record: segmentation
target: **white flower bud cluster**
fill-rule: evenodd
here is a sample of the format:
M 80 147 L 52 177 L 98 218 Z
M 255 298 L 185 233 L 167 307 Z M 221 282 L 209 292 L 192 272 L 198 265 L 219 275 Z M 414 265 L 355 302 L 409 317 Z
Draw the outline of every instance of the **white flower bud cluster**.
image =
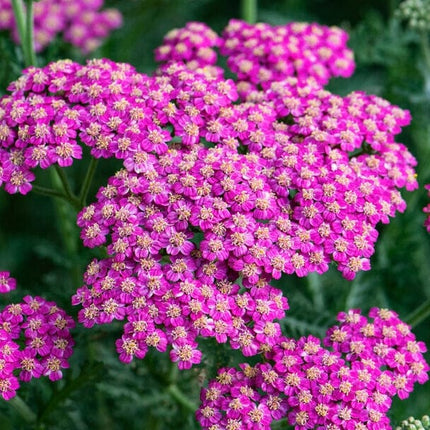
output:
M 404 0 L 399 6 L 396 12 L 396 16 L 401 19 L 407 20 L 409 25 L 413 29 L 423 31 L 430 31 L 430 0 Z
M 396 427 L 396 430 L 429 430 L 430 428 L 430 418 L 427 414 L 421 418 L 421 420 L 411 417 L 401 423 L 401 426 Z

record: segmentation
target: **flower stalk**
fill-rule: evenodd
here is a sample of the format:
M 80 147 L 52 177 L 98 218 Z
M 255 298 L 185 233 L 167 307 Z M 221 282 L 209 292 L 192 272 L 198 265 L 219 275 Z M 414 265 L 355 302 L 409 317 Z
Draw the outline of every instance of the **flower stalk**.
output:
M 28 57 L 27 51 L 27 46 L 24 42 L 26 38 L 26 20 L 25 16 L 24 7 L 22 0 L 13 0 L 11 1 L 17 28 L 20 39 L 23 52 L 24 60 L 27 65 Z
M 430 49 L 429 36 L 427 31 L 423 30 L 421 31 L 420 32 L 420 42 L 423 55 L 423 58 L 425 66 L 424 74 L 425 84 L 425 90 L 427 94 L 427 96 L 430 92 Z
M 77 211 L 81 210 L 81 206 L 79 198 L 74 194 L 69 183 L 67 176 L 62 168 L 55 164 L 55 170 L 51 170 L 51 180 L 53 185 L 53 189 L 41 187 L 34 186 L 36 191 L 42 192 L 42 194 L 44 190 L 45 195 L 50 195 L 54 197 L 58 197 L 66 201 Z
M 30 65 L 37 66 L 37 61 L 34 46 L 34 21 L 33 4 L 33 0 L 25 0 L 26 6 L 25 36 L 23 40 L 23 45 L 24 43 L 26 47 L 27 57 L 27 65 L 30 66 Z
M 12 5 L 16 22 L 17 28 L 21 43 L 25 65 L 28 67 L 33 65 L 36 66 L 37 59 L 35 54 L 33 36 L 34 31 L 33 16 L 33 0 L 25 0 L 26 7 L 24 9 L 24 4 L 22 0 L 12 0 Z
M 411 326 L 411 327 L 415 327 L 421 323 L 425 320 L 430 316 L 430 299 L 427 299 L 422 305 L 417 308 L 412 312 L 405 318 L 405 322 Z
M 37 416 L 36 415 L 31 409 L 25 401 L 18 395 L 16 395 L 16 396 L 9 400 L 9 403 L 17 412 L 23 419 L 26 423 L 31 424 L 35 424 L 37 420 Z
M 34 184 L 33 183 L 32 189 L 35 193 L 46 196 L 58 198 L 63 199 L 69 202 L 71 202 L 70 201 L 69 197 L 60 191 L 46 187 L 41 186 Z
M 168 386 L 167 390 L 171 397 L 187 410 L 193 413 L 198 409 L 198 405 L 188 399 L 185 395 L 179 388 L 176 384 L 172 384 Z
M 78 199 L 79 199 L 80 207 L 81 208 L 86 205 L 86 201 L 89 190 L 98 164 L 98 159 L 92 157 L 86 173 Z
M 177 384 L 178 374 L 179 376 L 179 370 L 176 364 L 172 362 L 171 368 L 169 374 L 169 379 L 170 383 L 167 388 L 167 393 L 179 404 L 185 409 L 193 413 L 198 409 L 198 405 L 191 401 L 180 389 Z
M 244 20 L 251 24 L 252 24 L 256 23 L 257 19 L 257 0 L 242 0 L 241 5 L 241 15 Z

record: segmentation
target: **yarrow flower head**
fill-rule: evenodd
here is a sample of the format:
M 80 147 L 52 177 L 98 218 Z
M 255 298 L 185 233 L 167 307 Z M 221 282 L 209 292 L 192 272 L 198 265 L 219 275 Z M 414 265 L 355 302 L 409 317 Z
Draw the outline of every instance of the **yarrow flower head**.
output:
M 328 261 L 334 260 L 346 278 L 353 279 L 357 271 L 370 269 L 369 258 L 373 253 L 378 234 L 375 227 L 379 222 L 387 223 L 396 211 L 403 211 L 406 206 L 397 188 L 414 189 L 418 186 L 414 169 L 416 161 L 405 146 L 395 141 L 395 135 L 410 122 L 410 114 L 378 97 L 356 91 L 343 98 L 322 89 L 317 79 L 308 75 L 286 78 L 284 73 L 277 77 L 271 76 L 262 84 L 265 91 L 257 91 L 256 86 L 236 85 L 244 102 L 220 111 L 221 118 L 212 123 L 223 133 L 210 133 L 211 142 L 218 142 L 242 152 L 250 152 L 264 159 L 266 175 L 276 197 L 290 197 L 289 220 L 294 227 L 288 231 L 288 241 L 294 233 L 298 235 L 292 270 L 303 276 L 314 269 L 320 273 L 326 270 Z M 238 49 L 249 45 L 245 42 L 250 38 L 249 46 L 255 47 L 256 52 L 249 50 L 250 58 L 256 59 L 264 42 L 258 43 L 251 37 L 255 32 L 263 38 L 265 25 L 252 25 L 233 20 L 230 31 L 243 31 L 243 43 L 237 42 Z M 294 220 L 300 225 L 297 234 Z M 316 27 L 309 32 L 319 34 Z M 229 60 L 235 57 L 230 51 Z M 295 249 L 291 244 L 288 249 Z
M 273 83 L 270 89 L 264 92 L 251 92 L 248 96 L 249 101 L 261 106 L 261 101 L 271 102 L 277 121 L 270 124 L 273 128 L 270 134 L 264 122 L 257 125 L 257 130 L 248 131 L 242 143 L 249 151 L 257 153 L 271 164 L 272 172 L 271 183 L 277 194 L 285 195 L 287 188 L 291 197 L 291 218 L 307 231 L 307 245 L 322 243 L 324 250 L 317 255 L 330 254 L 346 278 L 352 279 L 356 271 L 368 268 L 368 258 L 373 252 L 373 244 L 378 236 L 375 227 L 378 222 L 387 223 L 397 210 L 404 211 L 405 204 L 397 188 L 401 186 L 413 191 L 418 186 L 414 169 L 416 161 L 404 145 L 395 142 L 395 135 L 400 131 L 400 127 L 409 123 L 410 114 L 378 97 L 356 92 L 342 98 L 323 90 L 311 81 L 302 81 L 291 78 L 285 81 Z
M 174 29 L 170 31 L 163 39 L 163 44 L 155 50 L 155 60 L 160 63 L 169 64 L 183 62 L 190 70 L 201 69 L 205 69 L 213 75 L 223 77 L 223 69 L 219 67 L 214 66 L 217 61 L 217 52 L 213 49 L 221 45 L 221 38 L 209 27 L 205 24 L 200 22 L 188 22 L 184 28 Z M 161 71 L 166 67 L 164 66 Z
M 26 296 L 21 303 L 7 305 L 0 314 L 0 393 L 5 400 L 9 400 L 16 395 L 16 391 L 20 385 L 20 381 L 27 382 L 34 378 L 47 376 L 52 382 L 62 378 L 62 369 L 69 367 L 68 360 L 72 354 L 74 342 L 69 331 L 75 326 L 73 319 L 69 316 L 53 302 L 47 301 L 41 297 Z
M 40 0 L 34 3 L 34 36 L 35 48 L 38 53 L 47 47 L 57 35 L 61 34 L 65 41 L 80 49 L 84 55 L 96 50 L 112 30 L 120 27 L 122 23 L 122 17 L 118 9 L 108 9 L 100 10 L 103 5 L 103 0 L 79 0 L 75 1 L 65 0 Z M 11 0 L 0 0 L 0 30 L 10 31 L 15 42 L 19 44 L 19 36 L 13 12 Z
M 229 342 L 234 349 L 241 349 L 245 355 L 253 355 L 271 345 L 280 332 L 279 324 L 273 321 L 284 316 L 287 304 L 280 291 L 269 285 L 264 252 L 269 243 L 270 230 L 258 220 L 269 220 L 269 215 L 260 212 L 253 201 L 264 195 L 264 188 L 252 189 L 249 183 L 255 181 L 264 186 L 264 176 L 258 173 L 259 166 L 227 148 L 199 148 L 187 150 L 172 149 L 158 158 L 148 157 L 145 171 L 138 174 L 124 170 L 119 172 L 99 191 L 97 202 L 87 207 L 79 214 L 78 223 L 82 230 L 81 238 L 86 246 L 93 247 L 107 242 L 108 259 L 91 262 L 85 275 L 86 285 L 74 297 L 74 303 L 83 305 L 78 318 L 86 326 L 125 319 L 124 332 L 125 338 L 119 344 L 121 356 L 124 345 L 134 345 L 122 358 L 130 361 L 136 351 L 142 357 L 149 345 L 165 350 L 167 345 L 172 345 L 171 358 L 184 367 L 200 360 L 200 353 L 195 352 L 197 336 L 214 338 L 221 343 Z M 235 189 L 246 191 L 251 196 L 249 210 L 241 210 L 240 202 L 235 203 Z M 279 210 L 268 192 L 267 198 L 274 211 Z M 245 288 L 241 292 L 238 283 L 240 278 Z M 157 342 L 153 345 L 155 332 Z
M 310 176 L 301 174 L 303 167 L 296 171 L 294 162 L 285 176 L 289 188 L 284 189 L 272 176 L 288 165 L 290 150 L 299 146 L 292 143 L 286 148 L 285 160 L 279 147 L 277 161 L 260 155 L 259 147 L 245 155 L 226 145 L 209 148 L 178 143 L 163 154 L 146 154 L 143 164 L 126 163 L 127 168 L 117 173 L 97 195 L 98 201 L 83 209 L 78 218 L 84 245 L 92 247 L 107 243 L 109 259 L 92 261 L 87 270 L 85 287 L 74 296 L 74 304 L 81 304 L 80 321 L 88 326 L 126 319 L 124 330 L 128 330 L 130 319 L 144 312 L 145 326 L 157 331 L 157 345 L 177 347 L 178 330 L 189 340 L 187 353 L 182 356 L 199 360 L 193 354 L 196 336 L 214 337 L 220 342 L 229 341 L 233 348 L 240 348 L 245 355 L 253 355 L 271 346 L 279 331 L 279 325 L 272 320 L 282 317 L 286 306 L 279 291 L 271 287 L 269 282 L 283 273 L 295 273 L 301 277 L 312 271 L 326 272 L 330 259 L 335 260 L 345 277 L 352 278 L 357 271 L 368 268 L 365 263 L 373 251 L 369 245 L 377 236 L 373 226 L 380 221 L 380 213 L 366 208 L 366 200 L 370 195 L 366 187 L 376 192 L 375 179 L 362 180 L 344 157 L 345 168 L 341 168 L 342 157 L 322 175 L 320 169 Z M 317 151 L 318 146 L 313 142 L 308 148 L 302 141 L 303 163 L 319 166 L 334 162 Z M 132 339 L 130 353 L 122 355 L 124 360 L 132 360 L 134 350 L 138 358 L 146 354 L 147 344 L 135 342 L 136 333 L 129 331 Z M 353 180 L 362 192 L 346 202 L 346 187 Z M 337 188 L 331 184 L 337 179 L 342 191 L 342 206 L 333 199 Z M 312 188 L 311 183 L 315 188 L 315 210 L 307 212 L 312 196 L 305 193 Z M 248 290 L 239 294 L 238 279 Z M 119 344 L 121 356 L 124 343 L 130 345 L 127 337 Z M 298 190 L 290 201 L 289 189 Z M 357 238 L 356 231 L 363 235 L 361 243 Z M 344 215 L 338 215 L 342 207 L 347 208 Z M 330 209 L 337 203 L 339 210 Z M 245 133 L 241 138 L 247 142 Z
M 46 168 L 54 164 L 64 167 L 70 166 L 74 160 L 82 157 L 82 144 L 89 146 L 93 157 L 126 159 L 125 164 L 134 163 L 136 169 L 141 168 L 146 153 L 165 154 L 172 139 L 171 128 L 186 145 L 192 145 L 199 141 L 201 133 L 216 133 L 217 125 L 210 126 L 212 120 L 222 107 L 228 105 L 238 97 L 232 81 L 213 82 L 205 79 L 204 75 L 191 72 L 179 67 L 170 70 L 171 76 L 153 78 L 137 73 L 133 67 L 127 64 L 102 59 L 90 61 L 84 66 L 68 60 L 58 61 L 40 69 L 32 67 L 26 70 L 23 76 L 9 86 L 10 94 L 0 99 L 0 182 L 8 192 L 25 194 L 31 190 L 31 182 L 36 178 L 32 170 L 37 167 Z
M 295 340 L 280 336 L 276 345 L 265 354 L 265 362 L 254 365 L 242 364 L 239 369 L 221 368 L 216 376 L 201 393 L 201 405 L 195 416 L 204 429 L 270 429 L 271 422 L 284 418 L 296 429 L 386 429 L 390 428 L 387 412 L 396 393 L 404 399 L 404 387 L 411 388 L 414 382 L 426 382 L 429 368 L 423 357 L 425 350 L 410 331 L 408 326 L 400 320 L 394 312 L 384 309 L 374 309 L 370 312 L 374 319 L 370 322 L 356 310 L 340 314 L 341 325 L 329 330 L 324 341 L 327 347 L 323 347 L 320 340 L 312 336 L 305 337 Z
M 351 73 L 352 60 L 346 47 L 346 36 L 341 30 L 302 25 L 272 29 L 233 21 L 224 34 L 225 45 L 208 27 L 195 22 L 170 34 L 156 53 L 163 65 L 153 77 L 138 73 L 132 66 L 103 59 L 88 61 L 84 66 L 65 59 L 40 69 L 31 67 L 9 87 L 10 94 L 0 100 L 0 180 L 8 192 L 27 194 L 35 177 L 34 168 L 55 165 L 66 168 L 82 155 L 82 144 L 89 147 L 93 158 L 119 158 L 124 166 L 98 193 L 96 202 L 84 208 L 77 218 L 85 247 L 107 246 L 108 258 L 94 261 L 87 268 L 84 286 L 73 296 L 73 302 L 82 306 L 78 319 L 87 327 L 124 319 L 124 334 L 116 345 L 122 362 L 144 357 L 150 345 L 162 351 L 170 348 L 171 357 L 183 369 L 201 361 L 197 337 L 212 337 L 250 356 L 270 349 L 281 332 L 277 319 L 283 318 L 288 301 L 269 281 L 293 273 L 299 276 L 327 271 L 333 261 L 346 279 L 353 279 L 360 270 L 368 270 L 378 234 L 375 227 L 406 207 L 398 189 L 414 189 L 417 185 L 414 172 L 415 160 L 404 145 L 395 142 L 395 137 L 410 121 L 409 113 L 378 97 L 356 92 L 342 98 L 322 89 L 323 79 L 300 71 L 300 61 L 293 62 L 293 71 L 255 80 L 252 74 L 240 77 L 253 85 L 238 85 L 209 68 L 216 59 L 211 49 L 220 44 L 234 60 L 235 38 L 251 37 L 246 55 L 258 63 L 261 53 L 255 43 L 267 33 L 271 42 L 297 40 L 303 52 L 320 52 L 313 65 L 324 64 L 330 76 Z M 350 59 L 351 63 L 340 61 L 335 70 L 336 58 Z M 331 47 L 334 57 L 328 56 L 327 42 Z M 209 55 L 200 56 L 201 48 Z
M 227 66 L 237 75 L 239 92 L 242 95 L 259 86 L 265 88 L 273 82 L 284 80 L 288 77 L 297 77 L 304 79 L 311 77 L 321 85 L 327 84 L 331 77 L 350 77 L 355 67 L 352 51 L 347 46 L 348 34 L 340 28 L 323 26 L 315 23 L 302 23 L 296 22 L 280 26 L 272 26 L 266 23 L 250 24 L 242 20 L 232 19 L 219 36 L 202 23 L 191 22 L 181 29 L 174 29 L 166 35 L 161 46 L 156 49 L 155 59 L 162 63 L 184 62 L 190 69 L 205 68 L 214 75 L 223 77 L 223 70 L 215 65 L 217 54 L 213 48 L 217 47 L 221 55 L 227 57 Z
M 205 41 L 192 36 L 197 23 L 172 33 L 158 53 L 164 65 L 153 78 L 132 72 L 130 88 L 122 88 L 121 103 L 109 92 L 102 102 L 105 108 L 127 106 L 118 113 L 108 113 L 93 101 L 88 115 L 88 87 L 77 95 L 84 98 L 80 106 L 80 119 L 88 124 L 79 137 L 92 148 L 93 155 L 122 158 L 124 167 L 97 193 L 97 200 L 81 211 L 77 219 L 84 245 L 90 247 L 107 246 L 108 258 L 91 261 L 85 274 L 85 285 L 73 296 L 73 303 L 82 306 L 78 320 L 87 327 L 124 320 L 124 334 L 115 344 L 121 360 L 125 362 L 144 357 L 150 345 L 163 352 L 169 347 L 171 359 L 181 368 L 188 368 L 201 360 L 198 337 L 212 337 L 250 356 L 272 349 L 281 331 L 277 319 L 283 318 L 288 303 L 280 291 L 270 285 L 270 281 L 286 274 L 305 276 L 311 272 L 324 273 L 333 261 L 346 279 L 353 279 L 360 270 L 368 270 L 378 234 L 375 226 L 406 207 L 398 188 L 414 189 L 417 185 L 414 172 L 415 160 L 404 145 L 395 142 L 395 136 L 410 120 L 409 113 L 378 97 L 356 92 L 346 97 L 334 96 L 312 77 L 292 77 L 282 80 L 267 80 L 265 92 L 251 88 L 239 104 L 237 88 L 234 83 L 208 71 L 203 63 L 189 69 L 187 60 L 197 55 L 194 47 Z M 93 123 L 100 124 L 100 135 L 109 132 L 108 144 L 100 147 L 92 134 Z M 190 44 L 189 57 L 171 58 L 181 39 Z M 110 75 L 100 71 L 96 79 Z M 119 67 L 97 63 L 104 68 Z
M 290 76 L 295 76 L 301 78 L 313 77 L 317 82 L 323 85 L 327 83 L 332 76 L 350 77 L 355 67 L 352 51 L 346 45 L 348 34 L 340 28 L 323 26 L 315 23 L 305 23 L 295 22 L 284 25 L 274 26 L 264 23 L 259 23 L 254 25 L 235 19 L 230 21 L 222 34 L 221 54 L 227 57 L 227 63 L 231 70 L 237 74 L 238 80 L 253 87 L 260 85 L 264 86 L 275 81 L 281 81 Z

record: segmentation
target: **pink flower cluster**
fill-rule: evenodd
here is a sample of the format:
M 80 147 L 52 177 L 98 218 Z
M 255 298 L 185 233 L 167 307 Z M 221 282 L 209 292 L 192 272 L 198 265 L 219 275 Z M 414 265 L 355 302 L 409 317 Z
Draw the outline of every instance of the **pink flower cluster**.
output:
M 222 54 L 229 57 L 229 67 L 238 74 L 239 79 L 253 82 L 254 84 L 282 80 L 287 76 L 307 77 L 312 76 L 321 84 L 326 84 L 330 78 L 335 76 L 350 77 L 355 67 L 352 51 L 346 45 L 349 36 L 345 31 L 337 27 L 328 27 L 314 23 L 294 22 L 279 26 L 271 26 L 265 23 L 254 25 L 238 20 L 231 20 L 223 33 L 223 43 L 220 50 Z
M 113 157 L 130 147 L 130 138 L 119 140 L 124 134 L 118 136 L 117 129 L 122 125 L 124 116 L 130 123 L 136 103 L 130 104 L 129 99 L 134 101 L 133 90 L 135 80 L 142 80 L 129 65 L 115 63 L 108 60 L 94 60 L 83 66 L 68 60 L 62 60 L 41 68 L 28 68 L 17 81 L 8 86 L 11 94 L 0 99 L 0 181 L 8 192 L 25 194 L 31 190 L 31 183 L 35 178 L 32 170 L 37 167 L 44 169 L 54 164 L 64 167 L 70 166 L 75 158 L 81 158 L 82 152 L 81 141 L 92 147 L 92 155 L 96 157 Z
M 329 329 L 322 345 L 320 340 L 312 336 L 304 337 L 298 340 L 281 337 L 277 345 L 265 354 L 265 361 L 255 365 L 241 364 L 240 369 L 228 368 L 219 369 L 218 375 L 201 393 L 201 406 L 195 415 L 203 428 L 212 430 L 235 429 L 269 430 L 272 422 L 285 417 L 296 430 L 315 429 L 331 429 L 372 430 L 391 429 L 387 413 L 394 395 L 405 399 L 412 390 L 415 382 L 423 383 L 428 380 L 429 367 L 424 360 L 425 344 L 416 341 L 408 326 L 392 311 L 374 308 L 370 312 L 371 322 L 358 311 L 338 314 L 339 325 Z
M 122 23 L 122 17 L 119 11 L 115 9 L 109 9 L 99 10 L 103 6 L 104 0 L 40 0 L 34 3 L 34 38 L 36 51 L 43 51 L 59 33 L 63 35 L 64 40 L 80 49 L 85 55 L 96 49 L 109 34 L 112 30 L 120 27 Z M 11 0 L 0 0 L 0 30 L 10 31 L 15 42 L 19 44 L 19 38 L 12 7 Z
M 397 187 L 404 187 L 409 190 L 418 188 L 414 168 L 416 161 L 404 145 L 395 142 L 395 136 L 410 120 L 409 113 L 389 104 L 386 100 L 356 91 L 343 99 L 316 87 L 308 81 L 304 83 L 292 78 L 284 82 L 275 83 L 265 92 L 253 92 L 248 95 L 248 101 L 271 103 L 279 119 L 275 131 L 269 133 L 262 122 L 243 141 L 249 151 L 268 161 L 273 171 L 271 178 L 272 188 L 277 195 L 290 195 L 291 220 L 300 225 L 303 245 L 302 254 L 308 253 L 310 244 L 320 244 L 324 252 L 317 252 L 320 269 L 327 263 L 326 255 L 330 254 L 346 278 L 353 279 L 356 271 L 368 268 L 368 259 L 373 253 L 373 247 L 378 235 L 375 227 L 379 222 L 387 223 L 397 210 L 403 211 L 406 207 Z
M 10 277 L 10 273 L 8 272 L 0 271 L 0 293 L 7 293 L 11 291 L 12 290 L 16 289 L 16 281 L 14 278 Z
M 350 77 L 355 67 L 352 51 L 347 48 L 348 34 L 340 28 L 323 26 L 315 23 L 306 23 L 294 22 L 279 26 L 274 26 L 264 23 L 254 25 L 238 20 L 231 20 L 222 35 L 223 42 L 220 48 L 220 53 L 228 58 L 227 63 L 230 69 L 237 74 L 239 81 L 243 81 L 254 86 L 270 84 L 271 82 L 284 80 L 288 76 L 295 76 L 301 78 L 313 77 L 320 85 L 326 85 L 332 76 Z
M 397 188 L 404 187 L 411 191 L 417 186 L 413 167 L 416 162 L 405 146 L 395 142 L 395 136 L 410 119 L 408 113 L 378 97 L 356 92 L 345 98 L 333 95 L 312 82 L 291 78 L 274 84 L 265 92 L 251 92 L 246 102 L 235 104 L 237 93 L 233 82 L 191 71 L 177 64 L 167 67 L 164 76 L 150 77 L 137 73 L 130 65 L 114 63 L 108 60 L 94 60 L 83 66 L 66 60 L 51 64 L 41 70 L 33 68 L 10 86 L 11 94 L 0 99 L 0 179 L 8 192 L 28 193 L 34 178 L 33 169 L 38 166 L 45 168 L 55 163 L 63 167 L 71 165 L 74 158 L 81 158 L 81 142 L 91 147 L 91 154 L 96 157 L 114 157 L 123 159 L 127 170 L 142 174 L 149 154 L 157 157 L 167 152 L 169 147 L 182 144 L 184 148 L 205 143 L 227 147 L 236 153 L 248 152 L 248 159 L 256 166 L 249 169 L 262 169 L 263 195 L 252 197 L 248 186 L 235 189 L 224 187 L 240 210 L 257 207 L 274 225 L 276 213 L 284 212 L 283 231 L 281 235 L 272 235 L 267 239 L 277 244 L 277 252 L 271 257 L 278 269 L 265 271 L 277 278 L 283 272 L 303 276 L 312 271 L 325 272 L 331 259 L 336 261 L 345 277 L 352 279 L 357 271 L 369 268 L 369 260 L 377 235 L 375 227 L 378 222 L 387 222 L 396 210 L 404 210 L 405 204 Z
M 247 356 L 253 355 L 271 346 L 280 333 L 280 325 L 273 320 L 283 318 L 287 303 L 281 292 L 267 284 L 270 279 L 263 271 L 282 270 L 282 256 L 269 251 L 276 221 L 288 221 L 279 211 L 275 201 L 271 196 L 257 165 L 227 148 L 201 148 L 187 151 L 173 149 L 158 158 L 148 154 L 138 172 L 119 171 L 98 193 L 97 202 L 87 207 L 79 214 L 78 224 L 82 229 L 81 237 L 86 245 L 92 247 L 107 242 L 108 259 L 95 260 L 89 265 L 85 274 L 86 285 L 73 298 L 73 304 L 80 304 L 84 307 L 79 313 L 79 321 L 88 327 L 117 320 L 125 320 L 123 338 L 116 343 L 121 360 L 127 362 L 144 356 L 149 345 L 163 351 L 171 344 L 171 357 L 182 368 L 189 368 L 192 364 L 200 362 L 201 352 L 197 350 L 197 337 L 214 337 L 220 344 L 229 341 L 233 349 L 240 349 Z M 252 195 L 245 211 L 236 197 L 236 190 L 245 190 Z M 272 208 L 259 207 L 259 200 L 271 203 Z M 274 224 L 272 228 L 257 220 L 264 220 Z M 240 277 L 243 287 L 238 284 Z
M 265 23 L 251 24 L 234 18 L 228 24 L 220 37 L 204 24 L 192 22 L 180 29 L 175 29 L 166 35 L 162 45 L 155 52 L 157 61 L 168 63 L 178 61 L 184 62 L 190 69 L 209 68 L 214 75 L 222 76 L 223 70 L 215 65 L 217 54 L 213 48 L 218 47 L 221 55 L 227 57 L 227 66 L 237 75 L 239 90 L 241 94 L 257 88 L 260 84 L 264 89 L 274 81 L 283 81 L 286 77 L 293 76 L 303 79 L 312 78 L 321 85 L 327 84 L 330 78 L 339 76 L 350 77 L 355 67 L 352 51 L 347 48 L 348 34 L 340 28 L 323 26 L 315 23 L 305 23 L 295 22 L 280 26 L 272 26 Z
M 80 65 L 65 59 L 40 69 L 30 68 L 8 88 L 12 93 L 0 99 L 0 179 L 9 193 L 30 191 L 36 167 L 46 168 L 55 163 L 65 168 L 82 155 L 82 144 L 89 146 L 92 157 L 113 157 L 123 160 L 124 167 L 97 193 L 97 201 L 83 209 L 77 218 L 85 247 L 107 246 L 108 258 L 92 261 L 85 274 L 85 285 L 74 295 L 72 303 L 82 305 L 78 320 L 86 326 L 124 320 L 124 333 L 116 346 L 122 362 L 144 357 L 150 346 L 169 352 L 180 368 L 188 368 L 202 359 L 197 343 L 198 337 L 212 337 L 250 356 L 272 349 L 281 332 L 277 320 L 283 318 L 288 302 L 269 282 L 286 274 L 305 276 L 311 272 L 324 273 L 333 261 L 346 279 L 353 279 L 359 270 L 368 270 L 378 234 L 375 227 L 406 207 L 398 188 L 416 189 L 414 169 L 416 162 L 405 146 L 394 141 L 395 137 L 410 120 L 409 113 L 380 98 L 357 92 L 341 98 L 323 89 L 315 77 L 294 72 L 300 78 L 273 76 L 267 79 L 261 92 L 251 74 L 240 78 L 249 80 L 250 87 L 241 82 L 240 88 L 212 69 L 215 60 L 213 48 L 222 42 L 204 24 L 193 23 L 170 34 L 156 53 L 163 66 L 153 78 L 136 72 L 132 66 L 101 59 Z M 325 41 L 313 42 L 318 26 L 290 28 L 318 52 Z M 339 37 L 338 52 L 344 52 L 346 39 L 339 30 L 323 30 L 324 40 Z M 230 24 L 244 37 L 249 33 L 236 24 Z M 254 30 L 263 38 L 260 24 Z
M 158 154 L 166 152 L 173 137 L 168 127 L 173 126 L 175 134 L 187 145 L 199 142 L 202 122 L 209 123 L 222 107 L 229 105 L 238 96 L 232 81 L 207 81 L 203 75 L 192 74 L 192 80 L 184 70 L 185 78 L 178 72 L 175 80 L 165 77 L 153 78 L 137 73 L 132 66 L 102 59 L 89 61 L 85 66 L 66 60 L 59 61 L 42 68 L 28 68 L 23 76 L 9 86 L 10 94 L 0 99 L 0 182 L 8 192 L 25 194 L 31 190 L 31 183 L 35 178 L 32 170 L 37 167 L 46 168 L 54 164 L 64 167 L 71 166 L 73 160 L 82 156 L 81 142 L 90 147 L 93 157 L 114 157 L 134 163 L 133 159 L 152 151 Z M 205 133 L 210 134 L 212 129 L 207 129 Z
M 72 318 L 68 315 L 54 303 L 39 297 L 26 296 L 21 303 L 7 305 L 0 314 L 0 394 L 5 400 L 9 400 L 16 395 L 16 391 L 19 387 L 19 381 L 29 382 L 33 378 L 47 376 L 52 382 L 62 378 L 62 369 L 69 367 L 68 358 L 72 355 L 74 342 L 70 334 L 70 330 L 75 324 Z
M 205 69 L 215 76 L 222 77 L 224 72 L 222 68 L 215 66 L 218 58 L 217 53 L 214 48 L 219 47 L 222 40 L 213 30 L 204 23 L 196 22 L 188 22 L 184 28 L 176 29 L 171 30 L 163 39 L 163 44 L 155 49 L 155 60 L 161 63 L 170 64 L 178 62 L 183 62 L 189 70 Z M 161 70 L 165 69 L 164 65 Z

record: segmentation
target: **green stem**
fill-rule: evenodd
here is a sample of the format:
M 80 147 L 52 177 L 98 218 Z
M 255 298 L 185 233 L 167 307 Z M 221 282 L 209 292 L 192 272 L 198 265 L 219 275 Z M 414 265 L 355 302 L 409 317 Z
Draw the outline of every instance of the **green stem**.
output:
M 79 231 L 76 222 L 76 213 L 74 210 L 70 210 L 70 205 L 63 200 L 56 199 L 54 203 L 57 215 L 56 219 L 61 238 L 63 242 L 64 248 L 67 253 L 68 263 L 70 266 L 70 278 L 73 283 L 73 287 L 79 287 L 82 283 L 82 275 L 78 257 L 78 245 Z
M 57 215 L 56 218 L 58 227 L 70 264 L 70 277 L 74 287 L 78 287 L 82 282 L 81 268 L 77 261 L 78 241 L 79 234 L 76 222 L 76 214 L 81 208 L 80 201 L 72 192 L 68 181 L 64 171 L 61 167 L 56 166 L 56 170 L 50 170 L 52 185 L 65 197 L 63 200 L 55 199 L 54 204 Z M 71 211 L 70 204 L 75 210 Z
M 412 312 L 405 318 L 405 322 L 411 326 L 414 327 L 418 325 L 430 316 L 430 299 L 427 299 L 425 302 Z
M 170 395 L 181 405 L 187 410 L 194 413 L 198 408 L 198 407 L 195 403 L 188 399 L 184 393 L 180 390 L 176 384 L 172 384 L 168 386 L 167 390 Z
M 167 388 L 167 391 L 174 400 L 175 400 L 187 410 L 194 413 L 199 407 L 187 397 L 179 388 L 177 384 L 177 380 L 179 375 L 179 370 L 176 364 L 172 362 L 169 374 L 168 379 L 170 383 Z
M 32 191 L 33 191 L 38 194 L 51 197 L 55 197 L 63 199 L 70 202 L 70 200 L 68 196 L 57 190 L 45 187 L 32 184 Z
M 37 66 L 37 61 L 34 46 L 34 23 L 33 4 L 33 0 L 26 0 L 26 30 L 25 37 L 22 43 L 26 45 L 26 51 L 28 56 L 27 61 L 27 65 L 30 66 L 30 65 Z
M 430 46 L 429 44 L 428 33 L 424 30 L 420 32 L 421 44 L 422 49 L 425 62 L 427 68 L 430 73 Z
M 307 275 L 307 282 L 308 288 L 312 296 L 313 301 L 316 309 L 323 310 L 325 309 L 323 292 L 323 288 L 321 284 L 321 275 L 315 272 L 312 272 Z
M 256 23 L 257 19 L 257 0 L 241 0 L 241 13 L 242 19 L 246 21 L 251 24 L 252 24 Z
M 23 3 L 22 0 L 12 0 L 12 4 L 14 15 L 19 36 L 23 52 L 24 60 L 27 66 L 29 57 L 27 51 L 27 46 L 24 42 L 26 38 L 26 23 Z
M 51 170 L 51 179 L 55 187 L 56 186 L 62 188 L 64 193 L 59 193 L 64 195 L 66 200 L 73 206 L 76 211 L 81 211 L 82 207 L 80 200 L 73 192 L 70 185 L 66 174 L 63 168 L 56 164 L 54 165 L 55 171 Z
M 35 424 L 37 419 L 36 415 L 22 398 L 18 395 L 15 396 L 15 397 L 9 400 L 9 404 L 13 407 L 26 422 L 30 424 Z
M 171 365 L 169 374 L 168 378 L 168 382 L 169 380 L 171 384 L 172 385 L 176 384 L 178 376 L 179 376 L 179 369 L 176 363 L 172 362 Z
M 420 32 L 421 46 L 421 50 L 422 49 L 425 67 L 425 69 L 423 73 L 425 82 L 424 81 L 425 86 L 424 90 L 427 96 L 429 96 L 430 90 L 430 50 L 429 37 L 427 32 L 423 30 L 423 31 Z
M 24 62 L 27 67 L 32 66 L 36 66 L 36 57 L 34 49 L 33 36 L 34 23 L 33 10 L 33 0 L 25 0 L 26 7 L 24 10 L 24 4 L 23 0 L 12 0 L 12 5 L 17 28 L 23 53 Z
M 65 194 L 58 190 L 32 184 L 32 191 L 38 194 L 46 196 L 51 197 L 59 198 L 66 201 L 73 207 L 78 211 L 82 208 L 79 201 L 76 197 L 72 197 Z
M 80 390 L 86 385 L 100 379 L 105 369 L 103 363 L 86 363 L 81 372 L 76 378 L 71 380 L 61 389 L 55 392 L 45 407 L 40 413 L 38 419 L 39 423 L 43 423 L 52 412 L 58 408 L 59 404 L 69 398 L 73 392 Z
M 79 194 L 79 200 L 81 207 L 85 206 L 86 204 L 86 199 L 93 179 L 98 163 L 98 159 L 92 157 L 89 164 L 88 168 L 81 190 Z
M 58 176 L 60 180 L 65 193 L 68 197 L 74 197 L 74 194 L 69 183 L 66 173 L 65 174 L 64 169 L 57 164 L 54 165 L 55 171 Z

